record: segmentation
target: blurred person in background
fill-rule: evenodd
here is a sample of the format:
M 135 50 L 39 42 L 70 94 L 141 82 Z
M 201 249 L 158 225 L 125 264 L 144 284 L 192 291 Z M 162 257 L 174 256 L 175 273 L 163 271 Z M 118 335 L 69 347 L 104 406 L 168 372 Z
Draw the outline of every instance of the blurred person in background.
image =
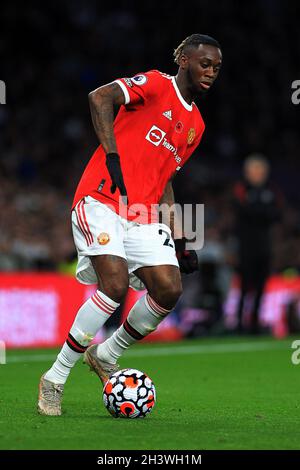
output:
M 271 270 L 271 226 L 280 219 L 281 203 L 278 190 L 274 188 L 269 179 L 270 167 L 266 158 L 260 154 L 252 154 L 245 159 L 243 171 L 243 179 L 234 186 L 234 205 L 236 217 L 236 234 L 238 241 L 238 271 L 240 276 L 241 292 L 237 315 L 238 320 L 237 331 L 242 332 L 245 328 L 244 314 L 245 300 L 246 296 L 249 292 L 253 292 L 253 301 L 248 331 L 254 334 L 259 332 L 259 310 L 264 287 Z

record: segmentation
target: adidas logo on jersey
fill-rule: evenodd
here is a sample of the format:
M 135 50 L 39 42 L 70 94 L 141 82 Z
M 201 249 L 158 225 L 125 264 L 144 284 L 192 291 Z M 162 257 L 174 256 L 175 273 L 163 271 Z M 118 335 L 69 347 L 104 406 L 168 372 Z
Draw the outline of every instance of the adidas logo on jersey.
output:
M 165 112 L 163 112 L 163 114 L 167 119 L 172 120 L 172 112 L 173 111 L 169 110 Z

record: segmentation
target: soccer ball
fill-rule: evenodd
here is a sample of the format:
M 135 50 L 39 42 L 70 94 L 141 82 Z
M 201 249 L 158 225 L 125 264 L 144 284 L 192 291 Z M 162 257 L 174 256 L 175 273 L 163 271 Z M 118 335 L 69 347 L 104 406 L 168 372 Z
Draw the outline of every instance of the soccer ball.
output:
M 131 418 L 142 418 L 151 412 L 156 400 L 156 394 L 155 387 L 152 381 L 145 373 L 135 369 L 127 368 L 114 373 L 106 383 L 103 390 L 103 401 L 106 408 L 114 417 Z

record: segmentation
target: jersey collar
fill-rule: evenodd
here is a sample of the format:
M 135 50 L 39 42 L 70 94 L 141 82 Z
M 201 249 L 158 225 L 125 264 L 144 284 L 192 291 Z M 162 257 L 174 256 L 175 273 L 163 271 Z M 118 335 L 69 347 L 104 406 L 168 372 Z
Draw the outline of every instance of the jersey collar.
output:
M 175 77 L 174 75 L 172 78 L 172 82 L 177 96 L 182 104 L 185 108 L 187 110 L 192 112 L 193 106 L 186 102 L 181 94 L 176 82 Z

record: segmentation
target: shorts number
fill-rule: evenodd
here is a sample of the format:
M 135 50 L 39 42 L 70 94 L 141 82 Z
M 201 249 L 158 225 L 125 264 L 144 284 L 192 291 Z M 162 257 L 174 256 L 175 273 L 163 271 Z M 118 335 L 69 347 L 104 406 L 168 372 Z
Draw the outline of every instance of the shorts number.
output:
M 174 248 L 174 245 L 169 241 L 171 240 L 168 232 L 162 229 L 159 229 L 159 234 L 162 235 L 166 235 L 166 238 L 163 244 L 164 246 L 168 246 L 169 247 Z

